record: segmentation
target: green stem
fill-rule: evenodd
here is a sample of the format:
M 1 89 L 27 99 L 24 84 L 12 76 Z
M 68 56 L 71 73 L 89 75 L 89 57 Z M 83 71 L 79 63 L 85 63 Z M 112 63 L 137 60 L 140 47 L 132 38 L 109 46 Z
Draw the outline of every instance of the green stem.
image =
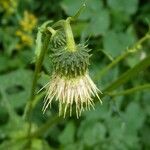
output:
M 28 120 L 28 119 L 31 114 L 33 100 L 35 97 L 35 91 L 38 78 L 38 74 L 40 71 L 44 57 L 45 54 L 48 48 L 49 40 L 50 40 L 50 36 L 47 34 L 43 35 L 45 36 L 43 43 L 41 52 L 40 53 L 39 57 L 36 62 L 34 75 L 32 85 L 30 97 L 26 106 L 24 114 L 24 118 Z
M 127 49 L 127 51 L 120 56 L 119 56 L 115 59 L 111 62 L 113 63 L 111 63 L 102 70 L 101 71 L 99 75 L 100 79 L 102 77 L 112 68 L 122 60 L 128 56 L 130 54 L 137 51 L 141 46 L 143 43 L 144 42 L 149 39 L 150 39 L 150 35 L 148 34 L 147 34 L 139 40 L 132 48 Z
M 41 92 L 38 94 L 37 95 L 34 99 L 32 105 L 33 110 L 34 109 L 38 103 L 42 98 L 42 96 L 43 98 L 46 93 L 44 90 L 43 92 Z
M 65 31 L 66 38 L 67 44 L 67 50 L 72 52 L 76 51 L 76 47 L 73 34 L 72 29 L 70 25 L 70 21 L 72 21 L 72 19 L 73 18 L 69 17 L 65 20 L 61 20 L 55 23 L 52 27 L 53 28 L 63 27 Z
M 107 72 L 117 64 L 122 60 L 127 57 L 130 53 L 131 52 L 127 51 L 120 56 L 113 60 L 110 64 L 105 67 L 104 66 L 104 70 L 103 68 L 99 74 L 99 78 L 103 77 Z
M 49 23 L 45 23 L 41 26 L 42 32 L 43 33 L 41 38 L 43 38 L 43 42 L 41 46 L 41 51 L 40 49 L 39 57 L 36 58 L 35 70 L 32 83 L 31 92 L 30 97 L 26 105 L 23 117 L 25 117 L 23 118 L 29 122 L 29 124 L 27 136 L 28 138 L 29 136 L 29 147 L 31 143 L 30 137 L 32 125 L 31 122 L 32 113 L 33 105 L 35 97 L 35 93 L 37 82 L 39 75 L 40 70 L 42 65 L 43 59 L 44 61 L 44 56 L 48 48 L 48 45 L 50 40 L 50 36 L 47 32 L 46 25 Z M 44 31 L 43 29 L 44 27 Z
M 36 55 L 36 61 L 34 74 L 32 84 L 30 97 L 26 105 L 25 110 L 23 115 L 24 119 L 26 119 L 28 120 L 29 116 L 30 118 L 32 108 L 32 104 L 34 100 L 35 96 L 35 91 L 38 78 L 38 74 L 40 71 L 42 65 L 43 59 L 44 61 L 44 56 L 48 48 L 49 40 L 50 40 L 50 36 L 51 35 L 47 34 L 47 31 L 46 26 L 50 23 L 52 23 L 51 19 L 50 21 L 47 21 L 43 23 L 39 29 L 38 34 L 37 32 L 36 46 L 36 50 L 34 51 L 39 51 L 36 54 L 38 53 L 38 55 Z M 42 37 L 45 40 L 43 41 L 42 42 Z
M 108 93 L 108 95 L 113 96 L 127 95 L 132 93 L 144 90 L 149 89 L 150 89 L 150 84 L 145 84 L 143 85 L 137 86 L 133 88 L 128 89 L 124 91 L 112 93 Z
M 76 51 L 76 47 L 73 34 L 70 24 L 71 17 L 69 17 L 69 19 L 68 17 L 64 23 L 64 28 L 66 36 L 67 46 L 67 50 L 72 52 Z
M 76 20 L 80 15 L 82 11 L 83 11 L 86 6 L 85 2 L 79 9 L 76 14 L 72 17 L 71 16 L 72 20 Z
M 58 21 L 52 25 L 52 28 L 56 28 L 63 27 L 65 20 L 60 20 Z
M 56 30 L 55 30 L 51 27 L 47 27 L 47 28 L 51 33 L 53 37 L 56 33 Z
M 148 57 L 144 59 L 139 63 L 135 66 L 124 73 L 115 81 L 113 82 L 105 89 L 104 89 L 103 93 L 104 91 L 104 96 L 107 92 L 108 93 L 119 87 L 119 86 L 123 84 L 133 77 L 134 76 L 138 74 L 149 66 L 150 66 L 150 56 L 148 56 Z

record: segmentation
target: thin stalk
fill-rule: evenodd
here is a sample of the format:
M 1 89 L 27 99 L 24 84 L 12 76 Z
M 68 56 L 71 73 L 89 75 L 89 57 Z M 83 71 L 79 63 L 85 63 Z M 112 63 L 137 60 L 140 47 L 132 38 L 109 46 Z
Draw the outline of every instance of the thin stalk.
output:
M 68 17 L 64 23 L 64 28 L 66 36 L 67 50 L 72 52 L 76 51 L 76 47 L 73 34 L 70 24 L 71 17 L 69 17 L 69 19 Z
M 120 92 L 111 93 L 107 93 L 109 94 L 107 95 L 114 96 L 127 95 L 132 93 L 141 91 L 145 90 L 150 89 L 150 84 L 145 84 L 143 85 L 137 86 L 133 88 L 128 89 Z
M 148 56 L 139 63 L 132 68 L 128 70 L 120 76 L 117 80 L 113 82 L 105 89 L 104 89 L 103 93 L 106 94 L 112 91 L 120 86 L 126 82 L 134 76 L 138 74 L 149 66 L 150 66 L 150 56 Z
M 58 21 L 51 26 L 53 28 L 63 27 L 63 25 L 65 21 L 66 20 L 60 20 Z
M 72 30 L 70 23 L 71 20 L 72 22 L 72 18 L 70 17 L 69 17 L 65 20 L 61 20 L 55 23 L 52 27 L 52 28 L 56 28 L 60 27 L 64 28 L 66 37 L 67 49 L 68 50 L 72 52 L 76 51 L 76 47 L 74 38 Z
M 79 9 L 76 14 L 72 17 L 71 18 L 73 21 L 77 19 L 80 15 L 86 6 L 85 2 Z
M 47 28 L 51 33 L 53 37 L 56 33 L 56 30 L 55 30 L 51 27 L 47 27 Z
M 107 72 L 117 64 L 122 60 L 127 57 L 130 53 L 131 52 L 127 51 L 126 52 L 119 56 L 115 59 L 108 65 L 105 67 L 104 66 L 104 70 L 103 68 L 99 74 L 99 78 L 103 77 Z
M 33 78 L 32 86 L 31 91 L 30 97 L 27 103 L 24 114 L 24 118 L 28 120 L 28 119 L 31 114 L 32 106 L 33 99 L 35 98 L 35 91 L 38 78 L 39 73 L 41 68 L 44 57 L 45 54 L 48 48 L 49 40 L 50 40 L 50 36 L 47 34 L 45 34 L 45 38 L 43 44 L 42 49 L 40 53 L 39 57 L 36 62 L 34 75 Z
M 69 17 L 65 20 L 61 20 L 55 23 L 52 27 L 52 28 L 56 28 L 60 27 L 64 28 L 66 37 L 66 42 L 67 40 L 66 44 L 67 42 L 67 50 L 72 52 L 76 51 L 76 49 L 73 33 L 70 25 L 70 21 L 73 19 L 70 17 Z
M 148 34 L 147 34 L 139 40 L 134 46 L 126 50 L 126 52 L 119 56 L 115 59 L 107 66 L 103 69 L 101 71 L 99 75 L 100 78 L 104 76 L 107 72 L 121 61 L 124 59 L 130 54 L 134 52 L 138 51 L 141 46 L 146 40 L 150 39 L 150 35 Z

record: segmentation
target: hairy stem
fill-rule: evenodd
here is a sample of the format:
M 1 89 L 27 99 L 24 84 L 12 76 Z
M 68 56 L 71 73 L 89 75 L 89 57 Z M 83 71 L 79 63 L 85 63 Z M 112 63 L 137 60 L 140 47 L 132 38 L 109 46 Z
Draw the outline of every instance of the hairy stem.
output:
M 43 38 L 43 42 L 42 43 L 41 48 L 39 52 L 39 55 L 37 55 L 38 57 L 36 59 L 35 70 L 32 83 L 31 91 L 30 96 L 25 108 L 24 115 L 23 114 L 24 119 L 28 121 L 29 123 L 28 131 L 27 133 L 27 137 L 29 137 L 29 144 L 28 142 L 29 148 L 31 143 L 31 139 L 30 137 L 32 125 L 31 121 L 32 115 L 33 104 L 35 99 L 35 94 L 37 82 L 39 75 L 40 70 L 42 65 L 43 59 L 44 61 L 44 56 L 48 48 L 48 45 L 50 40 L 50 36 L 47 32 L 46 25 L 49 23 L 47 22 L 45 23 L 41 26 L 41 30 L 42 30 L 41 32 L 43 33 L 41 37 L 40 35 L 40 38 Z M 41 40 L 42 42 L 42 39 L 40 39 Z
M 35 96 L 35 91 L 38 78 L 38 74 L 40 71 L 41 67 L 44 57 L 45 54 L 48 48 L 48 45 L 50 38 L 48 34 L 45 34 L 45 38 L 43 44 L 42 49 L 40 53 L 39 57 L 36 62 L 34 75 L 33 78 L 32 86 L 31 91 L 30 97 L 26 106 L 24 114 L 24 118 L 28 120 L 29 116 L 31 115 L 32 105 L 33 100 Z
M 104 92 L 103 90 L 104 94 L 106 94 L 114 90 L 126 82 L 134 76 L 138 74 L 149 66 L 150 66 L 150 56 L 147 57 L 140 62 L 132 68 L 128 70 L 120 76 L 117 80 L 113 82 L 105 89 L 104 88 Z
M 106 73 L 112 68 L 116 65 L 121 61 L 124 59 L 130 54 L 134 52 L 138 51 L 138 50 L 141 46 L 146 40 L 150 39 L 150 35 L 148 34 L 147 34 L 139 40 L 134 46 L 128 49 L 127 50 L 126 52 L 119 56 L 115 59 L 111 62 L 113 63 L 111 63 L 102 70 L 101 71 L 99 75 L 100 78 L 104 76 L 105 76 Z

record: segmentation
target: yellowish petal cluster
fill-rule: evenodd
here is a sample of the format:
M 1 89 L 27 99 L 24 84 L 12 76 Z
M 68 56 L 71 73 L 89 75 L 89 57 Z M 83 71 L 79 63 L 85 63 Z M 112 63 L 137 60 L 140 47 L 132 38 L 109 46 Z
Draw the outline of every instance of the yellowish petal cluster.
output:
M 19 23 L 20 26 L 18 30 L 16 31 L 16 35 L 19 39 L 19 41 L 16 46 L 16 48 L 20 49 L 21 48 L 25 46 L 31 47 L 33 44 L 34 38 L 32 34 L 33 34 L 33 31 L 37 24 L 37 19 L 33 14 L 28 12 L 29 11 L 25 11 L 24 14 L 22 21 L 21 19 Z
M 20 38 L 21 42 L 20 44 L 22 43 L 23 45 L 26 45 L 26 46 L 32 46 L 33 43 L 33 39 L 32 36 L 19 30 L 18 31 L 16 31 L 16 35 Z M 20 45 L 20 48 L 21 48 L 21 45 Z M 19 46 L 19 45 L 18 45 Z M 19 47 L 18 47 L 19 48 Z
M 4 12 L 5 12 L 10 15 L 14 13 L 16 11 L 18 4 L 18 0 L 0 0 L 0 6 Z
M 35 27 L 37 24 L 37 19 L 33 14 L 28 12 L 29 11 L 24 11 L 24 18 L 20 21 L 20 25 L 23 31 L 28 32 L 32 32 L 32 31 Z

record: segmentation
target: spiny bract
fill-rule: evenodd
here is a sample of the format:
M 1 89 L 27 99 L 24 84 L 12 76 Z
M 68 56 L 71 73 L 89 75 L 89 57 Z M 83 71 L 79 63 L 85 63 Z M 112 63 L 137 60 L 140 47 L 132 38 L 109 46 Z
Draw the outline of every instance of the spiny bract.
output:
M 77 76 L 84 75 L 86 72 L 88 68 L 89 63 L 89 59 L 91 55 L 89 53 L 90 49 L 86 48 L 88 47 L 80 44 L 76 46 L 77 50 L 75 52 L 71 52 L 67 50 L 67 47 L 64 47 L 59 49 L 51 55 L 52 60 L 55 72 L 56 72 L 60 75 L 72 78 Z

